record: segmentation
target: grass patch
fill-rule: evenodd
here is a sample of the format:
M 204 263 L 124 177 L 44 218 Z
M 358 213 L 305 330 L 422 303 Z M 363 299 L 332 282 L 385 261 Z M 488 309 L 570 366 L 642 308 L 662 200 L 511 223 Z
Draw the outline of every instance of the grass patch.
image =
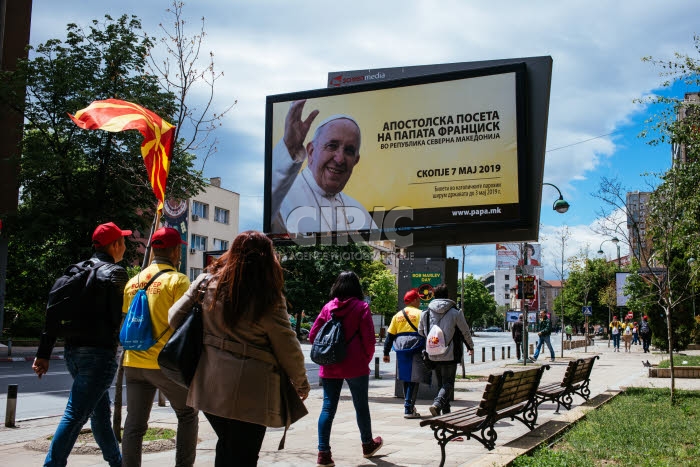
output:
M 700 356 L 675 355 L 673 357 L 674 366 L 700 366 Z M 660 368 L 670 368 L 670 360 L 667 359 L 660 362 L 658 366 Z
M 457 380 L 472 381 L 480 381 L 488 379 L 489 378 L 481 375 L 465 375 L 463 378 L 461 374 L 457 374 L 456 377 Z
M 542 447 L 531 456 L 521 456 L 514 461 L 513 466 L 573 466 L 582 467 L 607 465 L 624 466 L 691 466 L 698 465 L 700 446 L 697 442 L 697 435 L 700 431 L 700 392 L 675 390 L 677 405 L 670 406 L 670 389 L 630 388 L 599 409 L 590 413 L 573 427 L 553 448 Z
M 144 442 L 166 439 L 172 439 L 176 436 L 176 431 L 168 428 L 154 427 L 147 429 L 143 439 Z M 94 442 L 94 438 L 90 429 L 82 429 L 77 440 L 80 443 Z M 47 438 L 51 441 L 53 438 L 53 434 Z

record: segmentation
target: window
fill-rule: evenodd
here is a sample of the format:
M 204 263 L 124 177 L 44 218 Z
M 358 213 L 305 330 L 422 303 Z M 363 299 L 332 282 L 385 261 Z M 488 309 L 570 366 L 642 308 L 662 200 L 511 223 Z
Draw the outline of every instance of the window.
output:
M 214 238 L 213 241 L 213 249 L 216 250 L 227 250 L 229 246 L 229 242 L 227 241 Z
M 508 300 L 510 299 L 510 294 L 508 293 L 505 294 L 505 299 Z
M 203 269 L 201 268 L 190 268 L 190 281 L 192 282 L 202 273 Z
M 192 215 L 195 216 L 195 215 L 199 217 L 200 218 L 207 219 L 208 217 L 208 204 L 202 203 L 197 201 L 193 201 L 192 206 Z
M 229 210 L 223 209 L 224 208 L 215 207 L 215 212 L 214 221 L 219 223 L 228 224 L 229 224 Z
M 504 276 L 504 280 L 509 280 L 509 275 L 507 274 L 505 275 Z
M 200 236 L 198 235 L 192 234 L 191 237 L 190 248 L 201 251 L 206 251 L 207 249 L 207 237 Z
M 510 290 L 510 287 L 508 283 L 506 283 L 505 286 L 505 290 L 508 290 L 506 291 Z

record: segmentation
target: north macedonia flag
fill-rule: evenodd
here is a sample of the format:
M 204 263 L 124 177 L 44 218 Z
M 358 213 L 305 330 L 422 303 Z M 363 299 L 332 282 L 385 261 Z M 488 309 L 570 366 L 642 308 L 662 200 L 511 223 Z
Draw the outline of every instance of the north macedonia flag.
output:
M 68 114 L 75 124 L 84 129 L 99 129 L 111 132 L 119 132 L 127 130 L 138 130 L 144 137 L 141 147 L 141 151 L 154 194 L 159 201 L 158 210 L 162 209 L 165 197 L 166 184 L 171 162 L 171 153 L 175 127 L 151 111 L 139 105 L 116 99 L 93 101 L 87 108 L 77 111 L 75 116 Z

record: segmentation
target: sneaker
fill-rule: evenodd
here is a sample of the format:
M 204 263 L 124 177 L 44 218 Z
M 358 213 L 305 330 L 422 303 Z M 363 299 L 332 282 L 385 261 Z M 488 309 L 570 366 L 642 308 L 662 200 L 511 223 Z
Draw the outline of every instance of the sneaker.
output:
M 550 361 L 551 362 L 555 362 L 555 358 L 551 358 Z
M 373 456 L 383 445 L 383 441 L 381 437 L 375 437 L 371 442 L 362 444 L 363 454 L 363 458 L 369 458 Z
M 331 451 L 319 451 L 317 459 L 317 467 L 334 467 L 335 464 L 332 458 Z
M 429 410 L 432 416 L 436 416 L 440 415 L 440 408 L 434 405 L 430 405 Z
M 415 407 L 414 407 L 411 412 L 407 413 L 404 414 L 404 418 L 409 419 L 421 418 L 420 417 L 422 416 L 416 411 Z

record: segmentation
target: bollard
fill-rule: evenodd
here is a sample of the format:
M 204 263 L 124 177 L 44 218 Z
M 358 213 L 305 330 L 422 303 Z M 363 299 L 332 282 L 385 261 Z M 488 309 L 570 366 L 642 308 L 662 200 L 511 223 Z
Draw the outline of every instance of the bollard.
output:
M 158 406 L 160 407 L 164 407 L 166 406 L 165 397 L 160 389 L 158 391 Z
M 534 344 L 530 344 L 529 347 L 529 352 L 530 354 L 534 354 Z
M 475 359 L 474 352 L 472 352 L 471 357 L 471 364 L 474 364 L 475 363 Z
M 7 352 L 7 356 L 10 357 L 12 356 L 12 341 L 11 337 L 8 337 Z
M 501 359 L 504 360 L 505 358 L 505 347 L 502 347 L 502 353 L 501 351 L 502 356 Z
M 17 401 L 18 385 L 16 384 L 8 384 L 7 394 L 6 413 L 5 422 L 5 426 L 11 428 L 15 428 L 16 405 Z
M 376 379 L 380 379 L 379 361 L 379 357 L 375 357 L 375 374 L 374 378 Z
M 485 347 L 482 347 L 482 362 L 485 362 Z
M 508 346 L 507 351 L 507 358 L 510 359 L 511 357 L 511 348 L 512 347 Z
M 495 361 L 496 359 L 495 347 L 492 346 L 492 361 Z

